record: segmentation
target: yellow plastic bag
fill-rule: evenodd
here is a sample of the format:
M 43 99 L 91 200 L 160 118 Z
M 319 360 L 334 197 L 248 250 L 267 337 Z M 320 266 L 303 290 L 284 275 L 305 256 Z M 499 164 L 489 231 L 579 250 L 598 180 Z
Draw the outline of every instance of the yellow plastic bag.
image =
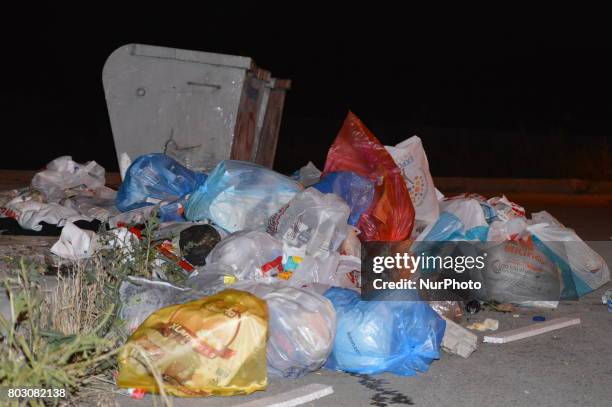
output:
M 127 388 L 140 388 L 153 393 L 159 393 L 158 379 L 162 380 L 166 394 L 185 397 L 197 397 L 211 395 L 229 395 L 246 394 L 265 389 L 267 385 L 266 356 L 266 343 L 268 324 L 268 312 L 266 302 L 247 292 L 229 289 L 214 295 L 187 303 L 162 308 L 150 315 L 130 337 L 119 355 L 119 372 L 117 386 Z

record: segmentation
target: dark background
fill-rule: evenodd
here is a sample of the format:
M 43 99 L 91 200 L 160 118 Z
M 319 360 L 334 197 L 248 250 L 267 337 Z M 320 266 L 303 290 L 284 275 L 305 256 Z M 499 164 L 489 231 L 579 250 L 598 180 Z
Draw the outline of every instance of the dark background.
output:
M 395 144 L 416 133 L 424 140 L 433 176 L 461 176 L 612 179 L 612 61 L 606 22 L 597 22 L 597 13 L 581 18 L 571 13 L 565 20 L 547 12 L 543 17 L 531 17 L 531 10 L 519 10 L 515 13 L 495 12 L 487 17 L 462 18 L 450 9 L 429 14 L 427 19 L 406 9 L 362 8 L 354 4 L 330 10 L 331 5 L 243 3 L 232 7 L 212 3 L 198 9 L 182 6 L 147 4 L 130 9 L 105 3 L 96 10 L 36 6 L 3 17 L 16 20 L 15 28 L 3 34 L 3 83 L 0 89 L 3 149 L 1 169 L 39 169 L 58 155 L 71 155 L 78 161 L 96 160 L 109 170 L 118 169 L 100 75 L 106 58 L 117 47 L 132 42 L 249 56 L 276 77 L 293 79 L 293 88 L 287 96 L 275 167 L 282 172 L 291 172 L 311 160 L 320 168 L 349 108 L 358 115 L 384 144 Z

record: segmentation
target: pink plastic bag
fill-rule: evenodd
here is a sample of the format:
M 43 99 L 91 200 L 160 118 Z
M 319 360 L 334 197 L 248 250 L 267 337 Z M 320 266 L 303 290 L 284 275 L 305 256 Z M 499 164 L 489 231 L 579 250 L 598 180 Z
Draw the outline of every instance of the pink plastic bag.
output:
M 414 209 L 409 194 L 402 176 L 401 171 L 385 148 L 379 141 L 353 113 L 349 112 L 339 133 L 328 153 L 323 174 L 338 171 L 352 171 L 359 175 L 373 180 L 377 185 L 373 202 L 369 209 L 364 212 L 360 218 L 357 226 L 361 231 L 360 238 L 364 241 L 397 241 L 407 239 L 412 230 L 415 216 Z

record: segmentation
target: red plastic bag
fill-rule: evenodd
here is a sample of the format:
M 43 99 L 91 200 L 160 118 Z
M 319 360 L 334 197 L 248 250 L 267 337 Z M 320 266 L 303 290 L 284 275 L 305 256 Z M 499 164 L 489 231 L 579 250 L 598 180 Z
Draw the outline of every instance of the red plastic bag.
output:
M 359 175 L 373 180 L 377 185 L 373 202 L 369 209 L 361 215 L 357 226 L 361 231 L 360 238 L 364 241 L 396 241 L 408 239 L 413 228 L 415 213 L 408 191 L 399 168 L 381 143 L 353 113 L 349 112 L 339 133 L 328 153 L 324 169 L 324 173 L 339 171 L 351 171 Z

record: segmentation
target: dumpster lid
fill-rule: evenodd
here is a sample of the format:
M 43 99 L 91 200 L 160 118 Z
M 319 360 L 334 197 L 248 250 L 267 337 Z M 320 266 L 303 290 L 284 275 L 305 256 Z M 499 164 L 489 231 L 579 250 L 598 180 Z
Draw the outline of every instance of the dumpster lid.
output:
M 140 44 L 128 44 L 117 49 L 114 53 L 119 52 L 123 53 L 127 50 L 129 55 L 163 59 L 168 59 L 196 63 L 200 63 L 221 66 L 239 68 L 248 70 L 255 69 L 255 65 L 252 59 L 248 57 L 229 55 L 198 51 L 171 48 Z

